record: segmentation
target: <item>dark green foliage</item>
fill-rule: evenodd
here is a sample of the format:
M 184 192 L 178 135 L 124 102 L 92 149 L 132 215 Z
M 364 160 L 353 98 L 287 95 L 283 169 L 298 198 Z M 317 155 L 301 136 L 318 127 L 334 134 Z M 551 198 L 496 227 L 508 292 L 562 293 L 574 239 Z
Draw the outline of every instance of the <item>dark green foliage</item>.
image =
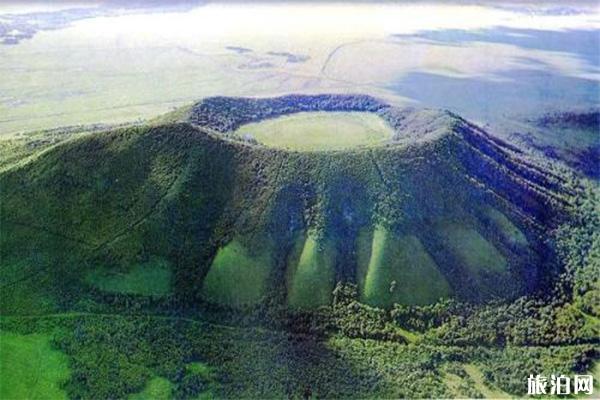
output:
M 597 349 L 591 346 L 576 346 L 570 347 L 563 346 L 559 347 L 509 347 L 502 351 L 485 351 L 480 358 L 484 377 L 490 382 L 509 393 L 523 396 L 528 392 L 524 377 L 538 374 L 546 376 L 563 374 L 568 375 L 582 371 L 588 371 L 590 367 L 590 361 L 599 355 Z
M 597 187 L 584 191 L 558 172 L 535 165 L 517 150 L 449 113 L 404 111 L 348 97 L 343 107 L 370 107 L 392 122 L 399 134 L 389 146 L 344 152 L 302 153 L 284 152 L 232 141 L 210 130 L 168 120 L 151 125 L 95 133 L 46 147 L 44 152 L 15 151 L 15 158 L 0 166 L 0 327 L 8 332 L 53 334 L 55 347 L 68 355 L 73 373 L 65 388 L 73 398 L 122 398 L 142 391 L 153 378 L 169 380 L 176 398 L 216 397 L 299 398 L 310 391 L 315 397 L 419 397 L 482 396 L 471 369 L 481 371 L 485 382 L 512 394 L 523 394 L 528 374 L 586 371 L 598 356 L 600 250 Z M 356 252 L 360 232 L 372 233 L 378 225 L 397 235 L 415 235 L 451 287 L 454 298 L 423 306 L 392 305 L 387 310 L 359 303 L 361 282 Z M 252 303 L 233 308 L 202 296 L 201 287 L 218 250 L 243 240 L 251 259 L 270 266 Z M 330 303 L 311 310 L 289 310 L 286 280 L 297 243 L 311 232 L 316 255 L 328 245 L 333 289 Z M 448 243 L 440 226 L 458 226 L 476 233 L 481 243 L 507 260 L 505 272 L 469 268 Z M 154 263 L 170 269 L 169 291 L 111 291 L 85 277 L 98 270 L 112 277 L 127 276 L 140 265 L 151 267 Z M 261 117 L 267 108 L 250 106 L 244 120 Z M 500 233 L 490 215 L 500 216 L 509 229 Z M 219 127 L 228 128 L 241 122 L 230 115 Z M 320 98 L 327 107 L 335 107 L 334 97 Z M 507 230 L 522 234 L 516 242 L 506 235 Z M 221 99 L 231 106 L 239 103 Z
M 100 316 L 96 315 L 67 315 L 60 317 L 25 319 L 13 317 L 0 319 L 0 328 L 23 333 L 44 332 L 53 334 L 55 346 L 69 357 L 73 374 L 65 389 L 71 398 L 122 398 L 141 391 L 152 376 L 164 377 L 174 384 L 176 398 L 192 398 L 207 392 L 219 397 L 234 398 L 269 398 L 291 396 L 299 398 L 308 386 L 315 397 L 357 398 L 374 397 L 392 398 L 449 397 L 452 393 L 444 382 L 444 374 L 449 371 L 463 377 L 466 390 L 474 390 L 468 376 L 456 368 L 463 363 L 476 363 L 488 381 L 509 393 L 522 394 L 526 387 L 526 373 L 570 373 L 587 369 L 595 354 L 590 346 L 481 348 L 420 345 L 406 345 L 392 341 L 353 339 L 341 336 L 333 336 L 326 340 L 317 340 L 313 337 L 259 329 L 245 329 L 208 324 L 181 318 Z
M 455 312 L 444 316 L 447 320 L 432 336 L 432 341 L 440 343 L 450 343 L 458 345 L 473 345 L 502 346 L 509 344 L 518 345 L 555 345 L 596 342 L 600 331 L 600 326 L 596 323 L 588 321 L 576 308 L 569 304 L 562 304 L 557 301 L 545 301 L 540 299 L 522 298 L 512 303 L 493 303 L 482 306 L 473 306 L 465 304 L 455 308 Z
M 192 107 L 189 116 L 189 121 L 196 125 L 212 129 L 219 132 L 233 131 L 242 124 L 288 114 L 304 111 L 367 111 L 374 112 L 390 106 L 370 96 L 364 95 L 333 95 L 325 94 L 312 96 L 302 95 L 291 95 L 274 98 L 257 99 L 247 98 L 214 97 L 203 100 Z
M 596 317 L 600 317 L 600 258 L 600 192 L 596 184 L 589 184 L 586 189 L 576 200 L 572 220 L 560 227 L 557 233 L 557 238 L 559 253 L 565 265 L 565 270 L 560 279 L 561 288 L 566 295 L 570 297 L 571 293 L 576 304 L 584 312 Z
M 444 323 L 448 322 L 453 315 L 457 315 L 460 311 L 464 312 L 466 306 L 450 299 L 446 299 L 431 305 L 423 306 L 407 306 L 395 304 L 390 313 L 391 317 L 395 323 L 407 329 L 422 332 L 438 327 Z

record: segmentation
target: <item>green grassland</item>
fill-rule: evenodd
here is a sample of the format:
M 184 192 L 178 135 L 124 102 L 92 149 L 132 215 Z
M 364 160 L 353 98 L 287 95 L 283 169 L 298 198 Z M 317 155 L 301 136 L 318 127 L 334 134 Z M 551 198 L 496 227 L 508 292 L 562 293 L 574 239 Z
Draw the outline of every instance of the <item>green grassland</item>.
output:
M 384 142 L 392 137 L 393 132 L 386 122 L 373 113 L 359 112 L 304 112 L 295 114 L 243 125 L 234 133 L 240 137 L 250 137 L 267 146 L 292 150 L 307 151 L 341 150 L 361 146 L 369 146 Z
M 449 223 L 443 224 L 440 228 L 440 234 L 444 243 L 451 252 L 456 255 L 471 272 L 476 275 L 482 272 L 493 272 L 502 273 L 506 271 L 507 265 L 507 261 L 501 253 L 477 231 L 464 225 L 460 224 Z
M 482 372 L 478 366 L 473 364 L 465 364 L 464 369 L 469 376 L 473 381 L 477 390 L 482 393 L 485 398 L 496 399 L 511 398 L 510 395 L 496 388 L 488 382 L 485 379 Z
M 412 235 L 398 236 L 383 227 L 377 226 L 372 235 L 367 267 L 359 268 L 367 274 L 358 280 L 361 284 L 361 298 L 365 303 L 381 307 L 389 307 L 395 303 L 412 305 L 433 303 L 441 298 L 449 296 L 451 291 L 448 283 L 424 248 L 419 239 Z M 359 257 L 359 262 L 365 263 L 366 256 Z M 364 236 L 358 240 L 368 240 L 370 236 Z M 362 245 L 364 253 L 368 245 Z
M 51 347 L 49 337 L 39 334 L 22 335 L 6 332 L 0 332 L 0 399 L 67 399 L 67 394 L 62 387 L 70 377 L 71 373 L 67 356 Z
M 281 80 L 261 79 L 272 73 L 263 71 L 248 71 L 248 75 L 239 69 L 231 70 L 232 56 L 199 57 L 191 52 L 176 48 L 159 50 L 152 46 L 113 53 L 114 48 L 79 46 L 64 45 L 80 37 L 77 28 L 61 31 L 64 37 L 58 41 L 44 40 L 39 37 L 23 46 L 5 46 L 1 49 L 0 66 L 5 69 L 10 65 L 20 65 L 23 69 L 13 74 L 10 80 L 3 80 L 0 84 L 5 99 L 21 99 L 15 105 L 0 103 L 0 112 L 3 116 L 0 126 L 0 135 L 45 128 L 94 123 L 120 123 L 133 121 L 141 118 L 150 119 L 177 106 L 184 106 L 202 97 L 226 92 L 250 95 L 256 92 L 256 87 L 247 87 L 258 78 L 262 81 L 261 91 L 280 91 Z M 136 61 L 144 65 L 143 71 L 129 69 Z M 147 90 L 147 81 L 160 83 L 151 91 Z M 64 70 L 68 67 L 68 73 L 59 73 L 56 68 Z M 75 65 L 87 65 L 80 69 Z
M 331 300 L 331 295 L 335 282 L 335 254 L 331 242 L 326 239 L 320 240 L 310 233 L 306 237 L 297 265 L 291 265 L 287 268 L 292 268 L 288 285 L 288 304 L 293 308 L 310 309 L 329 304 Z
M 490 220 L 496 229 L 504 238 L 508 243 L 523 247 L 528 245 L 527 239 L 521 230 L 512 223 L 504 214 L 497 210 L 492 208 L 487 208 L 485 214 Z
M 452 394 L 452 398 L 484 398 L 484 396 L 480 390 L 478 390 L 474 381 L 465 370 L 463 366 L 457 363 L 449 363 L 443 371 L 443 381 L 444 383 Z
M 253 241 L 236 239 L 219 249 L 211 265 L 202 287 L 202 295 L 209 301 L 230 306 L 251 305 L 260 301 L 266 294 L 267 279 L 273 268 L 273 247 L 266 241 Z M 243 244 L 251 241 L 251 245 Z

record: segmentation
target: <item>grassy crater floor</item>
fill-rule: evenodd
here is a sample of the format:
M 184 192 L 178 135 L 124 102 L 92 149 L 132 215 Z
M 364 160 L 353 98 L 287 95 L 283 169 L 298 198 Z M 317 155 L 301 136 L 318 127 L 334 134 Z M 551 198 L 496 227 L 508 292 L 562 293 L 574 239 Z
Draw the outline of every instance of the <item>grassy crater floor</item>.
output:
M 235 135 L 247 138 L 252 138 L 265 145 L 271 147 L 302 151 L 310 151 L 341 150 L 356 147 L 373 145 L 391 139 L 393 132 L 392 128 L 376 114 L 367 112 L 302 112 L 296 114 L 283 116 L 244 125 L 235 131 Z

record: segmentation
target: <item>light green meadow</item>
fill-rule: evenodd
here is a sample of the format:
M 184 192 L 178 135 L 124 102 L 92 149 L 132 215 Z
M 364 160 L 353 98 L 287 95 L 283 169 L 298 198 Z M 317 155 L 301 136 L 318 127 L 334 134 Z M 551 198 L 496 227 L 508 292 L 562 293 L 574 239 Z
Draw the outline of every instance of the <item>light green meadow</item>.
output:
M 528 245 L 527 239 L 521 230 L 512 223 L 504 214 L 497 210 L 493 208 L 488 208 L 486 211 L 486 215 L 492 222 L 504 239 L 513 245 L 524 246 Z
M 287 267 L 293 270 L 289 271 L 288 292 L 288 303 L 292 308 L 303 309 L 312 309 L 320 306 L 329 304 L 331 300 L 331 294 L 334 288 L 335 272 L 335 249 L 332 243 L 327 240 L 319 240 L 313 235 L 309 233 L 306 237 L 297 265 L 292 264 Z
M 384 120 L 375 114 L 366 112 L 303 112 L 243 125 L 234 133 L 238 136 L 253 138 L 266 146 L 301 151 L 339 150 L 362 146 L 374 145 L 391 139 L 393 132 Z
M 506 259 L 496 248 L 493 244 L 489 242 L 476 230 L 460 224 L 447 223 L 440 227 L 443 245 L 458 258 L 473 274 L 477 274 L 483 271 L 499 273 L 507 272 L 508 264 Z
M 260 248 L 252 248 L 240 240 L 234 240 L 218 250 L 202 286 L 202 293 L 205 298 L 213 302 L 233 306 L 255 304 L 265 295 L 268 277 L 273 265 L 271 250 L 271 246 L 267 245 Z
M 42 335 L 24 335 L 2 332 L 0 336 L 0 399 L 67 399 L 66 393 L 60 386 L 68 380 L 71 372 L 68 365 L 67 356 L 51 347 L 49 337 Z
M 413 235 L 398 236 L 383 227 L 378 226 L 371 235 L 366 232 L 361 233 L 359 240 L 359 272 L 365 274 L 357 279 L 361 288 L 361 299 L 369 304 L 384 307 L 389 307 L 395 303 L 404 304 L 428 304 L 450 295 L 451 291 L 448 283 L 418 238 Z

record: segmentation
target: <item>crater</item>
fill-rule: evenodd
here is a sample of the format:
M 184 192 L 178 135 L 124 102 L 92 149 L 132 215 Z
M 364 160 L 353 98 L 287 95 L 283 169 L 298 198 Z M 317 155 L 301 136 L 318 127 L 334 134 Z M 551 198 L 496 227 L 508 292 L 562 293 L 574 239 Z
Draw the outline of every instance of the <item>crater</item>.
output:
M 394 132 L 387 122 L 376 114 L 367 112 L 301 112 L 296 114 L 286 115 L 240 126 L 233 134 L 245 140 L 254 140 L 266 146 L 288 150 L 309 151 L 344 150 L 351 148 L 377 145 L 393 139 Z
M 0 277 L 5 282 L 19 281 L 23 264 L 32 266 L 26 270 L 48 274 L 58 288 L 64 282 L 81 282 L 102 292 L 151 297 L 172 296 L 236 308 L 276 304 L 294 309 L 313 309 L 331 304 L 333 290 L 337 282 L 357 283 L 359 300 L 385 309 L 395 304 L 424 305 L 449 297 L 475 302 L 513 298 L 546 288 L 555 254 L 544 238 L 559 225 L 568 209 L 570 194 L 561 189 L 565 178 L 542 167 L 518 149 L 456 115 L 445 111 L 397 107 L 365 95 L 289 95 L 275 98 L 207 98 L 152 125 L 88 135 L 52 149 L 21 168 L 0 175 L 0 218 L 8 233 L 2 237 L 5 263 L 16 265 Z M 0 307 L 10 308 L 23 287 L 0 295 Z M 111 265 L 88 274 L 80 265 Z M 104 191 L 108 182 L 118 182 L 118 190 Z M 151 260 L 134 268 L 128 260 Z M 44 260 L 58 267 L 47 268 Z

